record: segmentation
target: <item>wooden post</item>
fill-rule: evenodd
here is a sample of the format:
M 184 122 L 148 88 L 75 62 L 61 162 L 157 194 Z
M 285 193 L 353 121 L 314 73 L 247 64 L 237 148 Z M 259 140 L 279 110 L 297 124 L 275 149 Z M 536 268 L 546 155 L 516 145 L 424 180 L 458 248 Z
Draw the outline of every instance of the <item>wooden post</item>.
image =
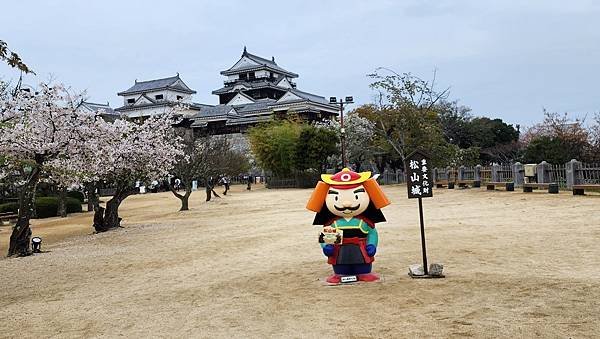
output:
M 420 223 L 421 240 L 422 248 L 423 264 L 424 274 L 428 276 L 428 267 L 426 249 L 426 242 L 425 237 L 424 222 L 423 211 L 422 202 L 422 198 L 418 198 L 419 209 Z

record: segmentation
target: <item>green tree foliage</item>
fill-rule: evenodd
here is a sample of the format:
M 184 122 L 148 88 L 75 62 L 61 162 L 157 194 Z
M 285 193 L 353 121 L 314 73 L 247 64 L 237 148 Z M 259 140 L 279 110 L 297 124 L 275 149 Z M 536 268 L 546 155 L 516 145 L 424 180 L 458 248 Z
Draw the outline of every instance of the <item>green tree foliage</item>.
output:
M 313 169 L 322 170 L 326 163 L 327 157 L 338 152 L 339 152 L 338 144 L 339 140 L 335 131 L 325 128 L 319 128 L 312 125 L 307 125 L 305 124 L 301 126 L 297 142 L 295 154 L 295 165 L 296 169 L 301 170 Z
M 543 122 L 529 129 L 523 138 L 524 147 L 522 159 L 523 162 L 534 163 L 544 160 L 550 163 L 561 164 L 573 159 L 577 159 L 586 162 L 593 161 L 594 157 L 589 151 L 592 147 L 592 138 L 593 130 L 590 132 L 585 126 L 584 121 L 577 119 L 570 119 L 566 113 L 562 115 L 544 110 L 545 118 Z
M 295 168 L 295 157 L 297 141 L 300 134 L 300 125 L 285 120 L 281 121 L 275 121 L 257 126 L 249 130 L 249 139 L 252 151 L 259 166 L 274 173 L 276 175 L 285 175 L 291 173 Z
M 322 127 L 281 120 L 253 127 L 249 132 L 249 139 L 252 151 L 260 167 L 270 171 L 279 176 L 286 176 L 298 170 L 314 169 L 321 170 L 326 163 L 327 157 L 337 152 L 338 138 L 334 131 Z
M 561 140 L 555 137 L 543 135 L 541 135 L 532 139 L 524 150 L 522 158 L 523 162 L 528 163 L 539 163 L 543 161 L 546 161 L 553 164 L 560 164 L 565 163 L 571 159 L 569 156 L 568 152 Z
M 471 120 L 467 126 L 468 129 L 472 138 L 472 143 L 466 147 L 475 146 L 484 149 L 493 147 L 500 144 L 507 144 L 518 140 L 520 132 L 511 125 L 507 124 L 500 119 L 492 119 L 485 117 L 478 117 Z
M 471 120 L 467 126 L 470 132 L 472 140 L 470 147 L 476 147 L 480 149 L 480 159 L 482 163 L 493 163 L 491 162 L 504 163 L 512 162 L 518 157 L 518 153 L 521 146 L 518 142 L 520 133 L 518 129 L 506 123 L 501 119 L 492 119 L 485 117 L 478 117 Z
M 463 106 L 459 106 L 457 102 L 441 102 L 439 106 L 439 118 L 446 141 L 463 149 L 471 149 L 467 152 L 472 155 L 475 149 L 479 149 L 480 153 L 477 160 L 483 163 L 496 162 L 511 162 L 517 157 L 520 146 L 518 142 L 519 136 L 519 130 L 512 125 L 507 124 L 501 119 L 492 119 L 485 117 L 472 117 L 470 113 L 470 108 Z
M 25 73 L 31 73 L 35 74 L 21 59 L 19 55 L 9 49 L 7 43 L 0 39 L 0 60 L 4 61 L 11 67 L 16 68 L 20 70 Z
M 456 145 L 460 148 L 467 148 L 472 146 L 473 144 L 472 132 L 470 126 L 472 118 L 470 113 L 471 109 L 465 106 L 459 106 L 456 101 L 443 101 L 436 107 L 439 109 L 438 116 L 446 142 Z

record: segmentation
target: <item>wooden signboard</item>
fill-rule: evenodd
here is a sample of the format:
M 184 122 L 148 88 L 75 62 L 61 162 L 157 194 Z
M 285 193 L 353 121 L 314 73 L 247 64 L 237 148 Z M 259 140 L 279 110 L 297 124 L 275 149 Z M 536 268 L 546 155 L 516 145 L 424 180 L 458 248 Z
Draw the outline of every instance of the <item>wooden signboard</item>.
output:
M 420 198 L 433 197 L 433 181 L 431 173 L 430 162 L 429 157 L 420 151 L 415 151 L 407 157 L 405 166 L 407 187 L 408 191 L 408 199 Z
M 430 276 L 427 260 L 424 223 L 422 198 L 433 197 L 433 181 L 431 173 L 430 159 L 424 152 L 417 150 L 408 155 L 405 162 L 406 180 L 409 199 L 418 199 L 422 248 L 423 264 L 423 272 L 418 274 L 410 273 L 412 278 L 420 278 L 443 277 L 442 275 L 434 276 Z

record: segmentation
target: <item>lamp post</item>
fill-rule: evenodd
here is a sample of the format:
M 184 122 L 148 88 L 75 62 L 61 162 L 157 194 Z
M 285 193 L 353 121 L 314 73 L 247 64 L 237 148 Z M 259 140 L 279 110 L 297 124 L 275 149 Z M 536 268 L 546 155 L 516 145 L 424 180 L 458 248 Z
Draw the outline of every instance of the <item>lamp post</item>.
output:
M 330 104 L 340 104 L 340 116 L 341 148 L 342 164 L 342 168 L 345 168 L 347 164 L 346 160 L 345 147 L 345 136 L 344 119 L 343 115 L 344 109 L 344 105 L 353 103 L 353 96 L 346 96 L 345 99 L 340 98 L 339 100 L 335 97 L 330 97 Z

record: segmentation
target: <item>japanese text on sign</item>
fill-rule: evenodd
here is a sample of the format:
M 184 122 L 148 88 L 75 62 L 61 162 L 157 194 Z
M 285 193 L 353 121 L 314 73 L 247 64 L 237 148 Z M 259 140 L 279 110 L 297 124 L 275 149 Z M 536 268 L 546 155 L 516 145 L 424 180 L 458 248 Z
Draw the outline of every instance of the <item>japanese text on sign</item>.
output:
M 407 158 L 406 165 L 407 184 L 408 192 L 408 198 L 414 198 L 433 197 L 433 183 L 431 179 L 429 168 L 429 159 L 419 152 L 414 152 Z

